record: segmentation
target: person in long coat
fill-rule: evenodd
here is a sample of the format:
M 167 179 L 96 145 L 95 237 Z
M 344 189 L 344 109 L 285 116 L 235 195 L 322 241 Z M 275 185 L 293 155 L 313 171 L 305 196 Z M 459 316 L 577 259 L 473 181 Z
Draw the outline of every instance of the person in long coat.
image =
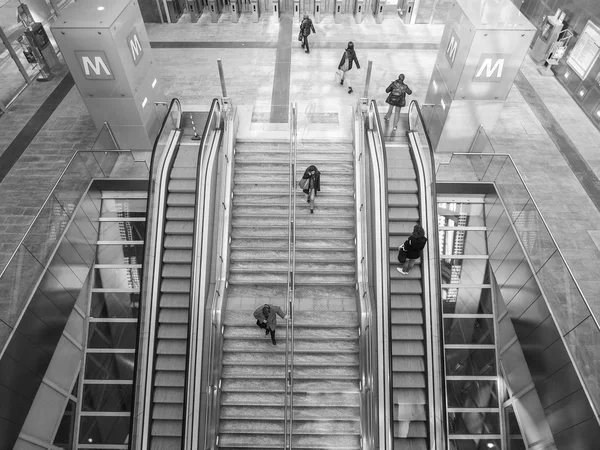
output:
M 412 91 L 404 82 L 405 78 L 405 74 L 400 74 L 397 80 L 394 80 L 385 91 L 389 94 L 386 100 L 389 106 L 388 110 L 384 118 L 387 121 L 389 121 L 393 110 L 395 109 L 394 124 L 393 131 L 396 131 L 399 122 L 401 106 L 402 107 L 406 106 L 406 94 L 411 95 Z
M 300 186 L 305 185 L 307 188 L 303 188 L 303 192 L 308 195 L 307 201 L 310 205 L 311 214 L 314 213 L 314 201 L 317 194 L 320 190 L 320 173 L 316 166 L 310 165 L 305 171 L 300 182 Z M 308 180 L 308 182 L 302 182 L 302 180 Z
M 348 72 L 353 68 L 353 64 L 356 64 L 357 69 L 360 69 L 360 65 L 358 60 L 354 49 L 354 45 L 352 41 L 349 41 L 347 47 L 343 54 L 337 69 L 341 70 L 342 74 L 340 78 L 340 84 L 343 85 L 345 80 L 347 81 L 348 91 L 349 95 L 353 92 L 353 88 L 351 86 L 351 82 L 348 76 Z
M 275 305 L 265 304 L 256 309 L 253 314 L 257 320 L 256 323 L 259 328 L 266 330 L 265 335 L 271 334 L 272 345 L 276 345 L 276 336 L 277 314 L 283 319 L 287 320 L 289 317 L 285 315 L 281 308 Z
M 305 53 L 310 53 L 308 40 L 308 36 L 312 33 L 310 32 L 316 33 L 314 26 L 312 21 L 307 13 L 305 13 L 302 21 L 300 25 L 300 35 L 302 38 L 302 48 L 305 48 Z

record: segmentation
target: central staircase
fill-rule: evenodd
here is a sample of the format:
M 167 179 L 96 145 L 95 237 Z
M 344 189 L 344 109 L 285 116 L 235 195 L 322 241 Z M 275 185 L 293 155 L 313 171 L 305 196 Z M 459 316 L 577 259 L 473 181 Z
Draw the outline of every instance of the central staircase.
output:
M 356 305 L 356 268 L 353 149 L 351 144 L 314 143 L 299 145 L 297 156 L 297 179 L 300 179 L 307 166 L 315 164 L 321 173 L 321 190 L 316 197 L 314 214 L 310 213 L 305 194 L 296 188 L 296 261 L 294 323 L 293 420 L 293 449 L 360 449 L 359 345 L 358 340 L 359 320 Z

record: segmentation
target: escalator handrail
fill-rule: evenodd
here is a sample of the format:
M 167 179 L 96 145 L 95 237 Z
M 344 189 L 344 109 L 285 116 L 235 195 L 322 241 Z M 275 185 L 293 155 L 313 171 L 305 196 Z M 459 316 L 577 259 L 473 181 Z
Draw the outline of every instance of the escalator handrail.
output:
M 201 330 L 199 316 L 199 306 L 204 303 L 200 301 L 203 297 L 198 283 L 201 271 L 206 270 L 201 263 L 200 258 L 203 237 L 201 229 L 198 225 L 198 221 L 204 216 L 201 210 L 202 199 L 205 195 L 206 165 L 207 160 L 214 151 L 213 147 L 216 137 L 210 133 L 214 130 L 216 120 L 220 122 L 220 115 L 221 111 L 219 99 L 215 98 L 211 104 L 198 149 L 198 160 L 196 170 L 196 183 L 194 207 L 194 225 L 192 241 L 192 260 L 188 318 L 186 357 L 186 365 L 184 381 L 184 386 L 182 440 L 182 449 L 192 449 L 196 439 L 194 421 L 188 421 L 187 418 L 195 414 L 195 400 L 194 395 L 190 395 L 190 389 L 194 389 L 197 363 L 197 339 L 193 339 Z M 217 136 L 216 141 L 220 141 Z
M 428 243 L 424 251 L 421 265 L 423 276 L 422 281 L 423 285 L 424 299 L 429 300 L 424 302 L 425 322 L 425 329 L 427 341 L 426 361 L 428 369 L 428 411 L 430 440 L 432 448 L 443 450 L 447 447 L 447 431 L 445 423 L 446 409 L 445 383 L 444 378 L 445 370 L 443 346 L 443 327 L 441 309 L 441 269 L 439 240 L 436 180 L 435 167 L 435 157 L 433 149 L 418 102 L 412 99 L 408 109 L 409 123 L 409 130 L 407 134 L 410 143 L 409 147 L 417 170 L 417 178 L 421 195 L 419 200 L 421 221 L 425 226 Z M 426 140 L 428 151 L 423 151 L 419 137 L 419 127 L 413 128 L 411 117 L 415 112 L 418 122 Z
M 377 213 L 373 218 L 375 222 L 371 227 L 371 232 L 375 234 L 374 238 L 375 246 L 375 277 L 374 284 L 376 291 L 376 298 L 378 306 L 387 305 L 387 307 L 377 307 L 377 334 L 378 344 L 377 361 L 378 387 L 379 448 L 392 448 L 393 420 L 393 412 L 391 407 L 393 400 L 391 389 L 392 375 L 391 370 L 391 350 L 388 337 L 391 329 L 390 300 L 391 284 L 389 270 L 389 231 L 388 208 L 387 156 L 379 112 L 375 101 L 371 100 L 368 106 L 367 117 L 369 146 L 368 146 L 374 171 L 373 181 L 377 187 L 372 191 L 375 197 L 374 208 Z
M 181 102 L 175 97 L 170 104 L 155 141 L 151 158 L 147 204 L 147 227 L 144 245 L 144 263 L 141 284 L 141 304 L 138 314 L 138 332 L 135 352 L 137 364 L 133 379 L 134 390 L 131 426 L 132 449 L 141 450 L 149 447 L 151 428 L 150 423 L 151 409 L 149 403 L 153 389 L 152 384 L 152 376 L 154 369 L 154 357 L 156 321 L 158 310 L 158 286 L 162 262 L 164 227 L 166 216 L 166 204 L 167 178 L 172 168 L 179 147 L 181 115 Z M 164 143 L 164 136 L 173 112 L 177 113 L 176 122 L 171 124 L 172 127 Z M 146 336 L 143 349 L 140 348 L 142 335 Z M 143 357 L 145 363 L 140 363 Z
M 357 106 L 353 109 L 354 171 L 356 230 L 356 262 L 357 300 L 360 317 L 359 322 L 359 360 L 361 405 L 361 423 L 363 450 L 371 450 L 375 448 L 374 436 L 375 432 L 373 416 L 374 411 L 373 364 L 372 341 L 373 337 L 372 310 L 371 303 L 373 299 L 371 293 L 372 286 L 369 282 L 369 273 L 368 269 L 372 263 L 368 253 L 369 234 L 367 204 L 368 200 L 366 184 L 368 179 L 367 175 L 366 132 L 361 100 L 359 100 Z
M 294 327 L 293 322 L 294 318 L 295 286 L 296 211 L 296 192 L 297 152 L 297 104 L 290 104 L 290 148 L 289 171 L 289 195 L 288 234 L 288 286 L 286 308 L 286 314 L 290 317 L 286 324 L 285 376 L 284 438 L 285 449 L 292 450 L 293 420 L 293 384 L 294 362 Z

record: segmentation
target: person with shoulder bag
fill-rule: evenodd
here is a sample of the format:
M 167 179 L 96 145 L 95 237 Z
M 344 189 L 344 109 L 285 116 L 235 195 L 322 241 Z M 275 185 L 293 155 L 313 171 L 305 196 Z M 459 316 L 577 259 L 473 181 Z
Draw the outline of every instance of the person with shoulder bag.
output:
M 386 90 L 389 94 L 386 100 L 389 106 L 388 110 L 384 118 L 388 122 L 394 109 L 395 109 L 395 113 L 393 131 L 396 131 L 400 118 L 400 111 L 402 107 L 406 106 L 406 94 L 411 95 L 412 91 L 404 82 L 405 78 L 405 74 L 400 74 L 397 79 L 390 84 Z
M 281 308 L 275 305 L 269 304 L 265 304 L 256 309 L 253 314 L 256 319 L 256 323 L 258 327 L 265 330 L 265 335 L 271 335 L 271 340 L 273 345 L 276 345 L 276 336 L 277 314 L 284 320 L 288 320 L 289 316 L 284 314 Z
M 413 232 L 405 242 L 399 247 L 398 260 L 402 267 L 397 267 L 396 270 L 403 275 L 407 275 L 413 267 L 417 259 L 420 258 L 422 249 L 424 248 L 427 242 L 424 230 L 419 224 L 414 226 Z
M 338 71 L 341 71 L 340 76 L 340 85 L 343 85 L 345 79 L 347 80 L 348 94 L 351 94 L 353 91 L 350 80 L 348 78 L 348 73 L 353 67 L 353 63 L 357 64 L 356 65 L 357 69 L 360 69 L 360 65 L 358 60 L 354 49 L 354 45 L 352 41 L 349 41 L 347 47 L 343 54 L 338 67 Z
M 310 53 L 308 41 L 308 36 L 312 33 L 310 32 L 316 33 L 314 26 L 311 20 L 306 12 L 300 25 L 300 30 L 298 40 L 302 42 L 302 48 L 305 48 L 305 53 Z
M 320 173 L 316 166 L 312 165 L 305 170 L 302 178 L 299 182 L 299 186 L 303 191 L 304 193 L 308 195 L 307 202 L 310 206 L 310 211 L 312 215 L 314 212 L 314 201 L 318 191 L 320 191 Z

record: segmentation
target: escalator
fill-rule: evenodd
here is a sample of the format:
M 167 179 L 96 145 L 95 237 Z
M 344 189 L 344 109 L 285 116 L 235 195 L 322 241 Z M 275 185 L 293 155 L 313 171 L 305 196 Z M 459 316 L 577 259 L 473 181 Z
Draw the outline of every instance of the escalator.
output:
M 380 181 L 380 195 L 386 199 L 380 205 L 388 214 L 381 214 L 383 226 L 387 228 L 387 236 L 380 239 L 381 244 L 386 246 L 388 269 L 383 268 L 380 275 L 389 281 L 389 292 L 382 294 L 388 318 L 381 323 L 387 330 L 389 350 L 379 366 L 385 372 L 381 379 L 389 397 L 388 409 L 391 421 L 386 437 L 390 449 L 426 450 L 432 448 L 443 448 L 444 427 L 439 418 L 444 417 L 442 395 L 443 370 L 440 366 L 439 315 L 435 307 L 439 297 L 439 263 L 436 258 L 437 252 L 437 218 L 431 191 L 431 168 L 422 153 L 418 135 L 399 132 L 385 136 L 376 103 L 372 100 L 367 115 L 368 131 L 370 150 L 377 162 L 373 171 L 373 178 Z M 424 227 L 429 240 L 421 258 L 407 276 L 398 272 L 398 247 L 409 237 L 417 223 Z
M 218 113 L 219 102 L 215 99 L 209 112 L 183 112 L 179 100 L 173 99 L 155 143 L 152 156 L 148 200 L 148 220 L 140 315 L 140 328 L 137 353 L 136 385 L 133 428 L 132 432 L 134 448 L 179 450 L 182 445 L 186 404 L 187 371 L 189 367 L 189 328 L 188 319 L 192 296 L 197 297 L 192 291 L 192 279 L 198 272 L 194 264 L 195 242 L 199 237 L 196 231 L 198 197 L 205 193 L 201 181 L 200 160 L 208 148 L 209 127 Z M 193 139 L 192 120 L 197 124 L 207 122 L 201 141 Z

